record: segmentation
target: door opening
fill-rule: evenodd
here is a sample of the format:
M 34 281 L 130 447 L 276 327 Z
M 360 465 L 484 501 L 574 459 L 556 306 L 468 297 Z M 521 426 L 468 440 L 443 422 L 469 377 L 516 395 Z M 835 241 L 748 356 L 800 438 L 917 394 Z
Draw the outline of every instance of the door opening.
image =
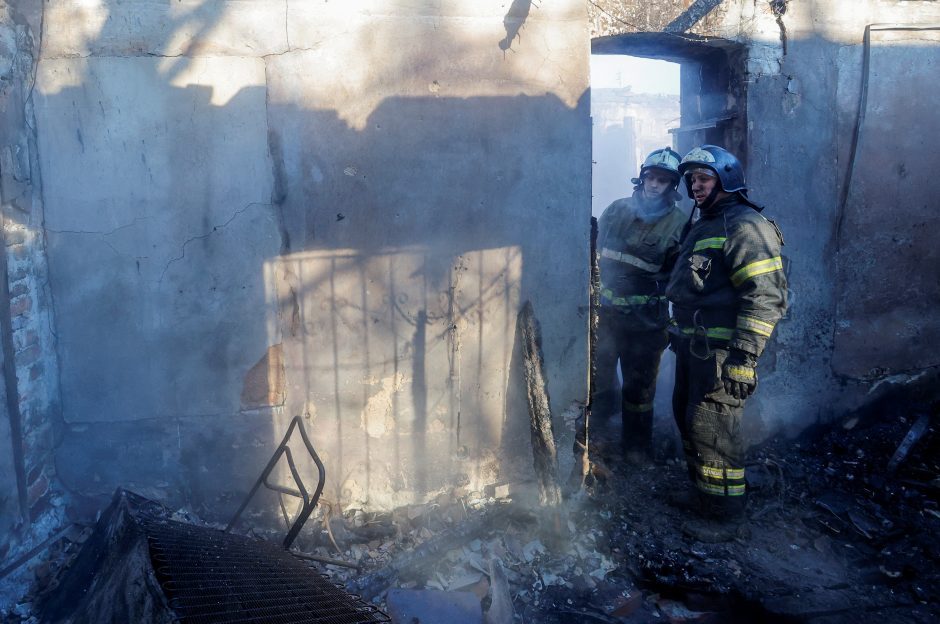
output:
M 592 183 L 592 215 L 598 217 L 611 202 L 632 192 L 630 180 L 636 176 L 645 156 L 654 150 L 669 147 L 675 148 L 673 137 L 669 130 L 680 126 L 680 67 L 678 63 L 624 55 L 605 55 L 591 56 L 591 107 L 593 152 Z

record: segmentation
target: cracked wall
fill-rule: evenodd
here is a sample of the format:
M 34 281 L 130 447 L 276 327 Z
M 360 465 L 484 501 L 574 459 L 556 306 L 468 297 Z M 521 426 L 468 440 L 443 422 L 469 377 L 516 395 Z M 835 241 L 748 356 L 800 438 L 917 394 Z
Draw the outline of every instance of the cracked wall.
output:
M 65 432 L 56 457 L 63 483 L 88 513 L 102 503 L 119 484 L 219 519 L 235 511 L 294 415 L 301 413 L 329 473 L 325 497 L 344 508 L 382 508 L 421 501 L 444 488 L 480 489 L 497 481 L 528 479 L 531 471 L 523 394 L 513 395 L 515 316 L 523 301 L 530 298 L 542 320 L 551 389 L 559 410 L 585 398 L 590 137 L 586 19 L 581 2 L 536 4 L 354 1 L 345 3 L 194 0 L 170 3 L 54 0 L 46 4 L 35 96 L 51 282 L 56 314 Z
M 554 412 L 585 398 L 590 138 L 587 41 L 641 35 L 644 54 L 682 57 L 702 47 L 733 57 L 740 71 L 730 77 L 746 111 L 746 128 L 729 139 L 744 146 L 753 195 L 779 221 L 787 239 L 793 305 L 761 367 L 762 387 L 746 421 L 756 439 L 799 429 L 834 412 L 883 376 L 932 364 L 928 330 L 937 320 L 915 304 L 900 307 L 876 281 L 931 254 L 928 241 L 911 235 L 909 223 L 934 224 L 911 194 L 923 185 L 893 185 L 906 211 L 887 228 L 864 193 L 841 203 L 858 102 L 864 25 L 874 21 L 940 22 L 936 4 L 899 2 L 610 1 L 535 3 L 355 0 L 347 3 L 193 0 L 172 3 L 51 0 L 11 21 L 20 64 L 36 58 L 34 124 L 25 105 L 5 124 L 18 133 L 0 153 L 11 292 L 10 348 L 16 359 L 25 422 L 34 424 L 37 494 L 56 476 L 90 513 L 120 484 L 216 518 L 226 518 L 249 487 L 293 414 L 303 414 L 330 472 L 327 497 L 344 508 L 407 505 L 444 488 L 474 489 L 530 476 L 528 441 L 518 388 L 514 327 L 518 305 L 531 298 L 542 324 Z M 890 69 L 932 59 L 936 44 L 903 37 L 874 62 L 878 99 L 930 83 Z M 897 145 L 874 159 L 870 137 L 910 125 L 901 102 L 873 117 L 857 154 L 862 181 L 886 167 L 897 178 L 913 170 Z M 870 240 L 892 248 L 895 260 L 857 277 Z M 904 299 L 930 299 L 936 274 L 927 270 Z M 61 370 L 62 417 L 55 466 L 47 458 L 56 434 L 57 371 Z M 33 75 L 21 70 L 13 93 L 25 103 Z M 885 344 L 865 338 L 885 327 L 896 330 Z

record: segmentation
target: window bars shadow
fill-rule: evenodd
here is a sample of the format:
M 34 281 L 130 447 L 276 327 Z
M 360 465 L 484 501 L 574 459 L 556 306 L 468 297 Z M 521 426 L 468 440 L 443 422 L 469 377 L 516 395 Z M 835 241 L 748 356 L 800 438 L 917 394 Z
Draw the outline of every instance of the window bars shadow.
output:
M 284 549 L 288 550 L 316 506 L 321 495 L 325 482 L 325 468 L 314 448 L 304 428 L 301 416 L 294 416 L 284 437 L 258 479 L 226 528 L 225 532 L 231 531 L 250 502 L 262 485 L 268 489 L 277 493 L 281 511 L 289 530 L 282 544 Z M 317 485 L 311 497 L 301 478 L 289 444 L 295 429 L 299 432 L 302 441 L 310 457 L 316 465 L 319 473 Z M 297 487 L 295 488 L 270 482 L 269 477 L 283 455 L 286 460 L 292 477 Z M 283 501 L 283 494 L 302 499 L 303 504 L 292 525 Z

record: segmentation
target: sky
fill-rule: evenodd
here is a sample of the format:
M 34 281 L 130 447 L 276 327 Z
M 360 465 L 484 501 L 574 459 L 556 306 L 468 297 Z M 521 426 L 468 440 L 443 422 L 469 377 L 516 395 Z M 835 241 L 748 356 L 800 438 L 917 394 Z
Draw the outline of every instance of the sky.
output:
M 591 55 L 591 86 L 595 88 L 611 88 L 631 86 L 633 91 L 639 93 L 666 94 L 679 95 L 679 64 L 658 60 L 619 55 Z

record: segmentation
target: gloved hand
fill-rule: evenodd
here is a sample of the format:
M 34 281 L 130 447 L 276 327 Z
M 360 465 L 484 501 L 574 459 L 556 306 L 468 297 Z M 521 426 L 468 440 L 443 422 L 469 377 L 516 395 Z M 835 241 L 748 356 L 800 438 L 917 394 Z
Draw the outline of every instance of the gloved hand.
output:
M 726 393 L 739 400 L 744 400 L 754 392 L 757 386 L 756 359 L 752 354 L 738 349 L 732 349 L 722 367 L 722 380 Z

